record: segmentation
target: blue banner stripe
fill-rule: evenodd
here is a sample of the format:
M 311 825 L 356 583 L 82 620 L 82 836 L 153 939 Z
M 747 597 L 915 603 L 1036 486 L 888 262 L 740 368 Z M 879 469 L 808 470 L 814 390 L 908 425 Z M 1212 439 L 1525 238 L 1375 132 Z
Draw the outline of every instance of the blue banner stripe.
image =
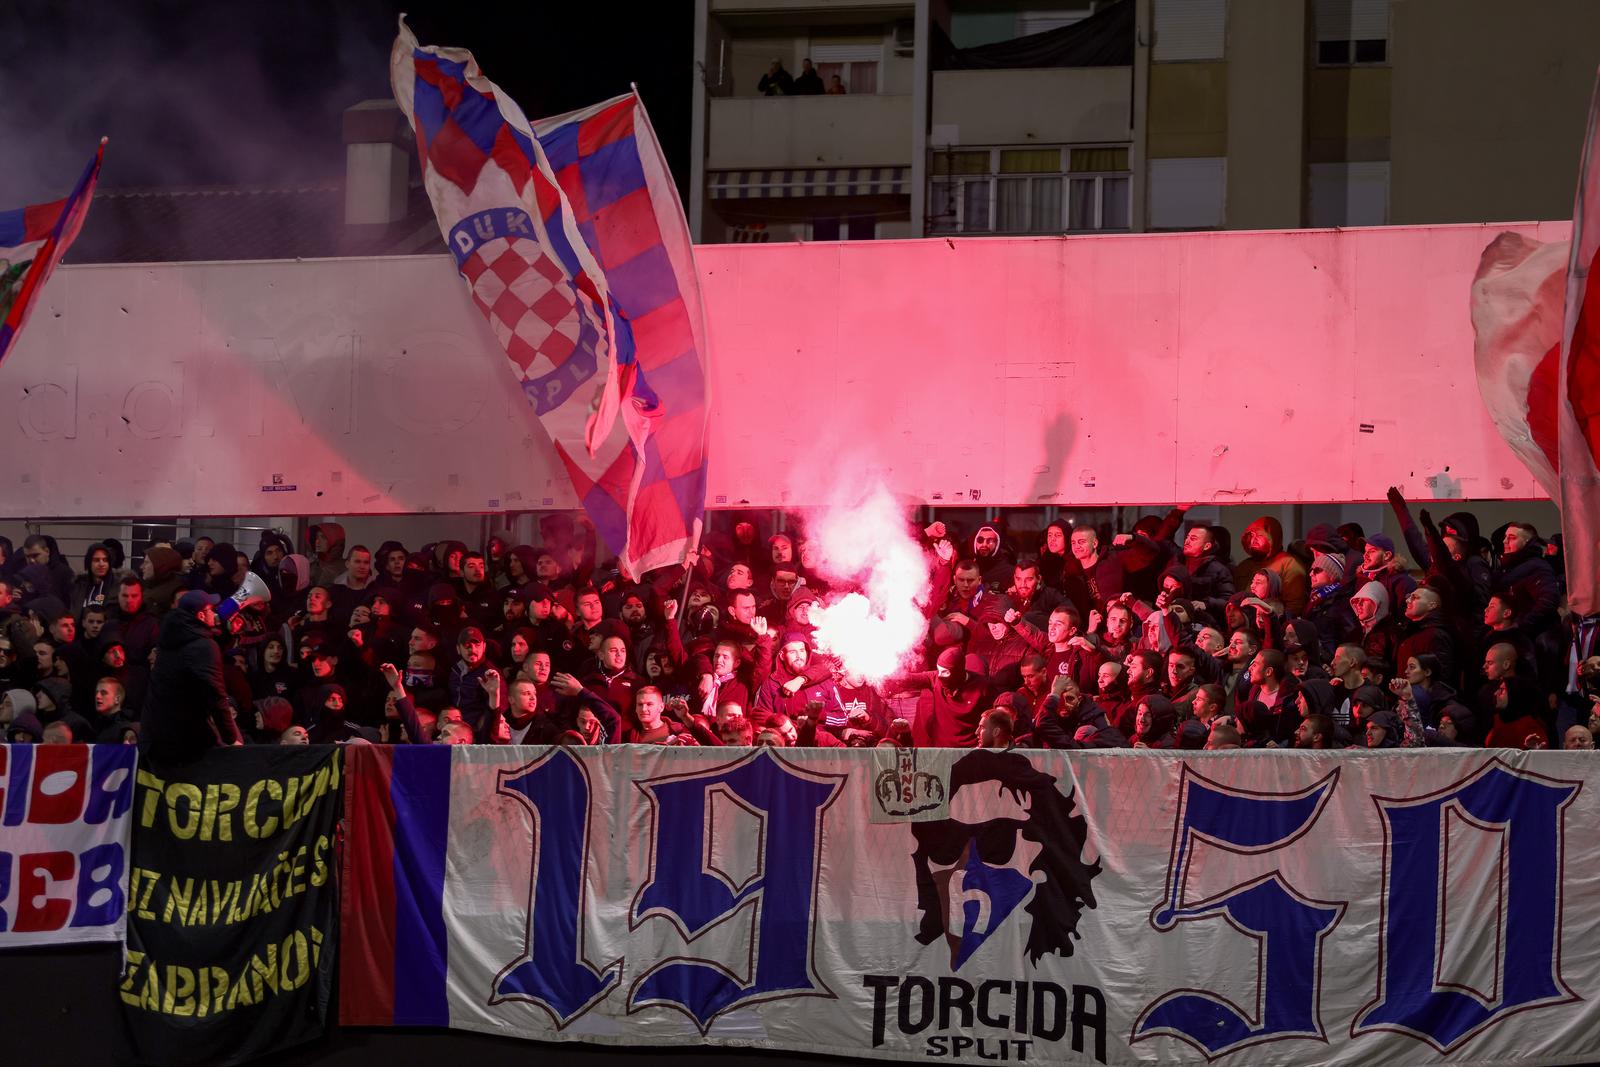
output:
M 444 869 L 449 823 L 450 776 L 452 745 L 401 747 L 394 754 L 391 794 L 395 819 L 394 879 L 396 932 L 394 1020 L 397 1025 L 446 1026 L 450 1023 L 446 987 L 448 957 L 443 908 Z

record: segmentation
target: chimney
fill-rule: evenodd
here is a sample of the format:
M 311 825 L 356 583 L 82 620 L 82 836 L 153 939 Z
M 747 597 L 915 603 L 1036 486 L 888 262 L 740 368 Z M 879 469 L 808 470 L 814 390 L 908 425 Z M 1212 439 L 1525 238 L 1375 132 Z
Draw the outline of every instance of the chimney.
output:
M 346 170 L 344 220 L 347 226 L 384 226 L 403 218 L 407 214 L 411 134 L 398 107 L 391 99 L 361 101 L 343 112 L 343 138 L 346 148 Z

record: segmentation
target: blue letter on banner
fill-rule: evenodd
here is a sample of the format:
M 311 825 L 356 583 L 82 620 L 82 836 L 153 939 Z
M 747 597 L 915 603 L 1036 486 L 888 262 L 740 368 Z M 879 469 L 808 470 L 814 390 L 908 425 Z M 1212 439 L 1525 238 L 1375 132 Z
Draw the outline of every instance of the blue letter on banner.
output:
M 564 747 L 557 747 L 536 761 L 513 772 L 502 772 L 498 792 L 524 803 L 534 821 L 533 868 L 531 878 L 527 944 L 524 954 L 497 977 L 491 1004 L 513 999 L 529 1001 L 547 1010 L 560 1030 L 600 1000 L 618 982 L 621 964 L 614 962 L 598 970 L 583 958 L 584 874 L 587 864 L 590 792 L 587 774 L 580 760 Z
M 1227 921 L 1262 944 L 1258 986 L 1259 1018 L 1253 1025 L 1246 1013 L 1220 996 L 1204 991 L 1172 990 L 1148 1005 L 1135 1024 L 1132 1041 L 1165 1033 L 1194 1044 L 1210 1058 L 1262 1041 L 1293 1037 L 1325 1039 L 1318 1010 L 1322 938 L 1339 922 L 1346 902 L 1322 902 L 1303 897 L 1276 871 L 1206 900 L 1185 906 L 1183 899 L 1195 842 L 1202 840 L 1213 847 L 1239 854 L 1259 854 L 1285 848 L 1310 829 L 1336 786 L 1338 769 L 1305 790 L 1292 793 L 1236 793 L 1184 766 L 1179 808 L 1163 903 L 1152 912 L 1151 923 L 1158 931 L 1171 931 L 1180 922 L 1215 919 Z
M 814 972 L 812 942 L 822 840 L 822 814 L 838 792 L 845 776 L 808 773 L 791 767 L 763 748 L 737 763 L 707 771 L 640 783 L 653 805 L 651 876 L 634 903 L 633 925 L 657 914 L 671 920 L 688 942 L 750 905 L 754 910 L 747 974 L 711 960 L 678 958 L 655 966 L 634 984 L 629 1011 L 653 1004 L 673 1006 L 693 1017 L 703 1034 L 720 1013 L 777 995 L 828 995 Z M 757 872 L 740 885 L 712 865 L 712 794 L 721 793 L 761 823 Z
M 1351 1035 L 1389 1029 L 1411 1035 L 1447 1054 L 1482 1029 L 1517 1011 L 1578 1000 L 1560 977 L 1564 810 L 1581 789 L 1581 783 L 1555 780 L 1511 769 L 1496 759 L 1468 778 L 1434 794 L 1414 799 L 1375 797 L 1386 831 L 1384 911 L 1380 936 L 1383 947 L 1377 999 L 1356 1016 Z M 1503 833 L 1499 875 L 1502 897 L 1499 938 L 1505 958 L 1497 962 L 1500 990 L 1486 993 L 1442 982 L 1438 967 L 1447 931 L 1440 910 L 1448 868 L 1447 816 L 1452 814 L 1481 829 Z

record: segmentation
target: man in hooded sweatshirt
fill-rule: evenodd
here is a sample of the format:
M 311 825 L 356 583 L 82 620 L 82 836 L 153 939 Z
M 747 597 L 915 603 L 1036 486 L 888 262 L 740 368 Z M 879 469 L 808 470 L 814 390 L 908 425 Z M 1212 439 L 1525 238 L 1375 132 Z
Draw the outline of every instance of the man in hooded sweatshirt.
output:
M 791 631 L 783 634 L 777 652 L 772 672 L 757 692 L 748 718 L 759 727 L 774 715 L 784 715 L 794 722 L 808 716 L 819 721 L 831 720 L 836 723 L 844 717 L 844 711 L 840 695 L 831 674 L 819 680 L 808 677 L 807 669 L 814 654 L 809 638 L 803 632 Z M 810 714 L 815 701 L 817 714 Z
M 243 744 L 227 695 L 223 677 L 221 650 L 216 639 L 219 622 L 216 610 L 219 597 L 197 590 L 186 593 L 163 621 L 142 722 L 140 752 L 159 762 L 186 762 L 197 758 L 213 747 Z
M 1256 570 L 1266 569 L 1278 574 L 1281 583 L 1283 603 L 1290 614 L 1298 616 L 1303 614 L 1308 603 L 1309 585 L 1306 568 L 1299 560 L 1286 551 L 1281 521 L 1271 516 L 1262 516 L 1248 526 L 1239 539 L 1246 555 L 1234 566 L 1234 581 L 1236 589 L 1248 588 Z
M 1367 581 L 1351 599 L 1350 605 L 1357 622 L 1345 640 L 1361 647 L 1371 665 L 1382 672 L 1385 677 L 1393 676 L 1398 639 L 1395 624 L 1390 617 L 1390 603 L 1388 591 L 1380 581 Z
M 1014 565 L 1011 551 L 1006 545 L 1003 530 L 998 524 L 986 522 L 978 527 L 973 538 L 971 556 L 977 563 L 982 574 L 984 583 L 989 589 L 1004 589 L 1009 586 Z
M 310 526 L 309 533 L 311 552 L 310 584 L 331 588 L 346 571 L 345 547 L 346 535 L 342 524 L 329 522 Z

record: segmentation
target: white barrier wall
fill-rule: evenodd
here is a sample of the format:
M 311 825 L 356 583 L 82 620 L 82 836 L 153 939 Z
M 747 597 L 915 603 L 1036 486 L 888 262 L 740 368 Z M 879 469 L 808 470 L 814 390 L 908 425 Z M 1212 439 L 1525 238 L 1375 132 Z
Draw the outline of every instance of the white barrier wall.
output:
M 880 475 L 894 491 L 928 502 L 991 505 L 1376 501 L 1394 483 L 1413 497 L 1515 499 L 1541 496 L 1484 414 L 1473 371 L 1468 289 L 1481 249 L 1504 228 L 1560 241 L 1569 223 L 1525 225 L 708 247 L 697 249 L 711 335 L 713 402 L 710 505 L 800 506 L 820 502 L 842 472 Z M 0 377 L 0 514 L 14 516 L 338 514 L 523 510 L 577 506 L 570 485 L 446 255 L 379 259 L 67 267 L 57 273 Z

